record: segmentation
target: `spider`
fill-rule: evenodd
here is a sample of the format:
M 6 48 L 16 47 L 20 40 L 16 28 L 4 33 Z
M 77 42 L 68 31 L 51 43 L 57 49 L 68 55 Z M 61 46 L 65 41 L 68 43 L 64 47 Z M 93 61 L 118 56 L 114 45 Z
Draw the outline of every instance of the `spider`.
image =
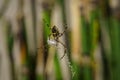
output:
M 59 42 L 64 48 L 64 53 L 62 57 L 59 59 L 63 59 L 63 58 L 65 55 L 67 51 L 67 49 L 65 45 L 65 44 L 62 43 L 59 39 L 59 38 L 63 36 L 67 28 L 67 26 L 65 26 L 65 30 L 61 33 L 60 33 L 58 28 L 54 25 L 53 27 L 49 27 L 48 24 L 46 25 L 50 28 L 51 32 L 51 33 L 48 38 L 48 44 L 54 45 L 57 46 Z

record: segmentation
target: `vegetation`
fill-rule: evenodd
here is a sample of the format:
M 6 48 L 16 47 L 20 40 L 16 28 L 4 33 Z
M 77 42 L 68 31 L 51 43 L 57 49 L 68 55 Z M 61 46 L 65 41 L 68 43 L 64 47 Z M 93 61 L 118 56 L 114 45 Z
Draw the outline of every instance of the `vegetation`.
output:
M 120 80 L 120 64 L 119 60 L 120 54 L 120 26 L 120 11 L 119 0 L 0 0 L 0 80 Z

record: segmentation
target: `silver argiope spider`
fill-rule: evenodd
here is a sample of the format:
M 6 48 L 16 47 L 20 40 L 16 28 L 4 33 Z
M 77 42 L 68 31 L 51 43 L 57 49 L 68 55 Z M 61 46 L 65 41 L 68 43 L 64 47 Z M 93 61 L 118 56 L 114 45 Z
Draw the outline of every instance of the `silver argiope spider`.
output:
M 59 40 L 59 38 L 63 36 L 67 28 L 67 26 L 65 26 L 65 29 L 61 34 L 58 29 L 55 25 L 53 27 L 49 27 L 48 23 L 47 25 L 50 29 L 51 30 L 51 34 L 49 35 L 48 39 L 47 43 L 48 41 L 48 44 L 57 46 L 59 42 L 64 48 L 64 53 L 62 57 L 59 59 L 63 59 L 63 58 L 65 55 L 67 51 L 67 49 L 66 45 Z

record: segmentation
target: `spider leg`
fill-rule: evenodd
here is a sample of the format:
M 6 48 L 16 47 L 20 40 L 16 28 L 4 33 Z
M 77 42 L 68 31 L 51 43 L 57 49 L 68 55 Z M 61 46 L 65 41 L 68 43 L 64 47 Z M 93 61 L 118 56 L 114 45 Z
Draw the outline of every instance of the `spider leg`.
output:
M 51 28 L 45 19 L 43 19 L 44 23 L 48 26 L 46 27 L 49 27 L 50 30 Z
M 50 39 L 52 35 L 53 34 L 49 34 L 48 38 L 50 41 Z
M 61 33 L 59 34 L 59 38 L 60 37 L 65 33 L 67 28 L 68 28 L 66 24 L 65 26 L 65 30 Z
M 37 51 L 41 49 L 43 50 L 41 51 L 47 52 L 49 48 L 50 48 L 48 44 L 44 44 L 43 46 L 37 48 Z
M 62 57 L 61 56 L 60 60 L 63 59 L 63 58 L 65 55 L 67 51 L 67 49 L 65 45 L 65 43 L 64 45 L 61 41 L 57 40 L 57 42 L 61 44 L 64 48 L 64 53 Z
M 58 40 L 58 37 L 54 37 L 54 39 L 56 42 L 60 42 Z M 58 45 L 58 43 L 56 43 L 56 48 Z

